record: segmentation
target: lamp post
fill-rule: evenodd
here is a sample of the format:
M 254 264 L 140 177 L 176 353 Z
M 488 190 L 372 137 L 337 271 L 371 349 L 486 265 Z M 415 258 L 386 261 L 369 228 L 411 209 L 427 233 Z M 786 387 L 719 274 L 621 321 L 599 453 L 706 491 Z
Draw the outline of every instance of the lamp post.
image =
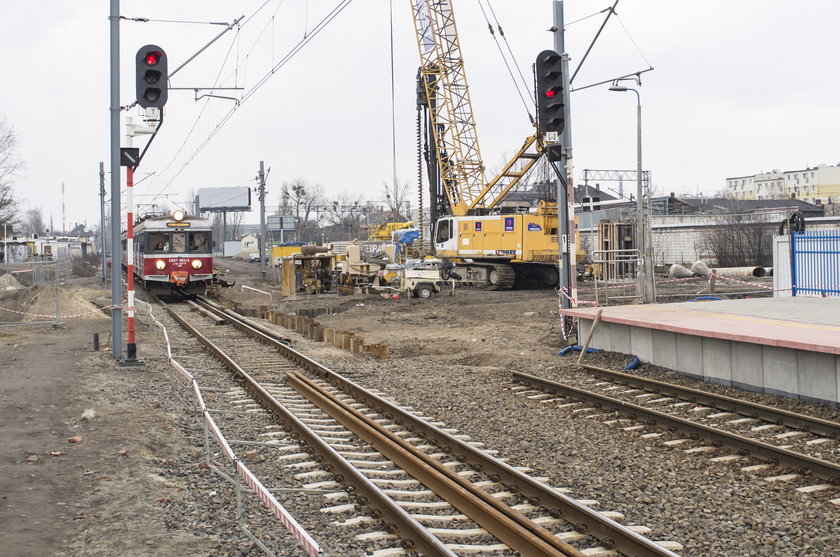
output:
M 642 178 L 643 174 L 642 165 L 641 105 L 639 92 L 635 89 L 617 85 L 612 85 L 609 90 L 619 92 L 633 91 L 637 97 L 637 192 L 636 196 L 637 216 L 635 242 L 640 254 L 640 297 L 642 303 L 655 303 L 655 298 L 651 251 L 649 244 L 650 238 L 646 230 L 647 224 L 644 212 Z

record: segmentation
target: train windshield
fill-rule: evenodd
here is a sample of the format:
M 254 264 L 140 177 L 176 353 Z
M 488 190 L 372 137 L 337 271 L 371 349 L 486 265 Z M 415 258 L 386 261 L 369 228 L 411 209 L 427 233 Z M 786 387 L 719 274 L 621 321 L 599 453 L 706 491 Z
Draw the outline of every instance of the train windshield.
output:
M 210 244 L 210 232 L 189 232 L 189 251 L 192 253 L 208 253 Z
M 186 240 L 187 232 L 174 232 L 172 235 L 172 251 L 176 253 L 181 253 L 186 252 Z
M 149 233 L 149 251 L 159 253 L 164 253 L 170 251 L 169 233 L 167 232 Z

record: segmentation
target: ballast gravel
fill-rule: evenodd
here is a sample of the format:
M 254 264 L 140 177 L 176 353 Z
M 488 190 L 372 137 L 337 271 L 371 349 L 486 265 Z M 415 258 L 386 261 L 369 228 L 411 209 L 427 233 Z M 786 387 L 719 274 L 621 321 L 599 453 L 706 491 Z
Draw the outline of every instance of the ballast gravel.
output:
M 552 293 L 458 292 L 454 299 L 438 298 L 425 303 L 359 298 L 343 300 L 338 314 L 318 316 L 322 324 L 357 332 L 369 341 L 389 344 L 390 359 L 378 360 L 307 340 L 289 330 L 269 325 L 293 340 L 294 347 L 367 388 L 372 388 L 485 444 L 514 465 L 531 467 L 535 476 L 547 476 L 552 486 L 570 488 L 572 497 L 598 500 L 597 510 L 622 512 L 624 524 L 648 526 L 653 540 L 671 540 L 684 545 L 683 556 L 827 556 L 840 554 L 840 508 L 829 500 L 840 497 L 840 488 L 805 495 L 794 490 L 809 481 L 769 482 L 766 478 L 788 470 L 745 473 L 740 467 L 758 462 L 746 459 L 739 464 L 710 462 L 710 458 L 724 454 L 723 450 L 688 455 L 683 446 L 665 447 L 661 442 L 676 435 L 644 439 L 640 435 L 650 430 L 623 431 L 624 424 L 605 425 L 607 418 L 516 395 L 510 372 L 520 371 L 575 384 L 586 374 L 575 362 L 577 356 L 559 357 L 561 341 L 552 310 L 556 305 Z M 194 449 L 162 462 L 163 474 L 184 486 L 167 506 L 166 525 L 170 530 L 214 541 L 211 555 L 259 555 L 263 553 L 236 527 L 233 488 L 202 465 L 204 435 L 191 409 L 170 391 L 162 360 L 146 382 L 137 382 L 122 394 L 150 404 L 163 404 Z M 323 497 L 280 491 L 277 496 L 332 555 L 364 555 L 365 544 L 352 541 L 344 529 L 329 524 L 335 517 L 322 514 Z M 279 555 L 304 555 L 303 550 L 251 496 L 248 519 L 253 531 Z M 695 382 L 644 364 L 635 373 L 742 397 L 741 391 Z M 837 411 L 777 397 L 749 394 L 753 400 L 770 401 L 786 408 L 837 420 Z M 216 361 L 174 334 L 191 369 L 211 369 Z M 592 364 L 617 370 L 626 365 L 627 355 L 600 354 L 586 357 Z M 318 301 L 279 304 L 277 310 L 292 312 L 301 307 L 317 307 Z M 278 480 L 277 487 L 295 485 Z M 339 307 L 334 300 L 321 304 Z

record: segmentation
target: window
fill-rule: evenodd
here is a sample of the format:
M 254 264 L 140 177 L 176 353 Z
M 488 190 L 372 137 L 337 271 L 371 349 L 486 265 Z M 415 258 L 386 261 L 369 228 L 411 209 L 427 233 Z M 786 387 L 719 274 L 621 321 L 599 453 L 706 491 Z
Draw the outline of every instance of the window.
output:
M 436 237 L 436 243 L 442 243 L 448 241 L 451 237 L 450 227 L 451 225 L 451 220 L 449 219 L 438 221 L 438 225 Z
M 149 252 L 162 253 L 170 251 L 169 232 L 156 232 L 149 234 Z
M 172 234 L 172 251 L 176 253 L 181 253 L 186 252 L 186 240 L 187 232 L 176 232 Z
M 210 240 L 210 232 L 189 232 L 189 251 L 193 253 L 205 253 L 209 252 Z

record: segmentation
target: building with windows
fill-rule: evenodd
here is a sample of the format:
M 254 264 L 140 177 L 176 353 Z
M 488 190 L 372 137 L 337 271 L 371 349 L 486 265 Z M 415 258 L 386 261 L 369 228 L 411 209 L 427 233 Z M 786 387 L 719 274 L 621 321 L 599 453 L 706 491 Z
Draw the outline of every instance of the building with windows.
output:
M 797 170 L 763 172 L 754 175 L 726 178 L 725 195 L 726 199 L 743 200 L 790 199 L 796 199 L 819 205 L 840 203 L 840 164 L 833 166 L 822 164 Z

